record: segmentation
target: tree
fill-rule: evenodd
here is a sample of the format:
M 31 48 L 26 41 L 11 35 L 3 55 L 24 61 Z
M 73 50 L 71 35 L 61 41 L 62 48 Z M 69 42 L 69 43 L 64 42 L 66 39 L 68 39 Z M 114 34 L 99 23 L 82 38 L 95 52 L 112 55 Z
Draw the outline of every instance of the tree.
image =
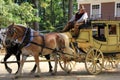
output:
M 28 22 L 29 23 L 35 21 L 40 21 L 40 18 L 35 16 L 35 14 L 37 11 L 37 9 L 34 9 L 32 5 L 33 4 L 30 4 L 27 2 L 20 4 L 20 5 L 15 3 L 11 0 L 0 0 L 0 11 L 1 9 L 0 14 L 0 27 L 5 27 L 9 25 L 11 24 L 9 23 L 13 23 L 13 22 L 21 24 L 26 24 L 26 26 Z
M 0 25 L 3 26 L 7 25 L 12 22 L 15 22 L 21 24 L 27 24 L 29 25 L 36 30 L 42 30 L 57 31 L 61 29 L 65 26 L 67 22 L 71 17 L 73 13 L 77 10 L 77 7 L 76 0 L 0 0 Z
M 68 16 L 68 19 L 71 19 L 73 12 L 73 0 L 69 0 L 69 9 L 68 14 L 69 12 Z
M 32 3 L 34 4 L 34 8 L 38 10 L 35 14 L 36 17 L 39 17 L 39 9 L 38 11 L 39 7 L 38 8 L 39 3 L 38 5 L 39 1 L 37 0 L 32 0 L 33 2 Z M 36 21 L 34 21 L 33 24 L 35 30 L 39 30 L 39 23 Z

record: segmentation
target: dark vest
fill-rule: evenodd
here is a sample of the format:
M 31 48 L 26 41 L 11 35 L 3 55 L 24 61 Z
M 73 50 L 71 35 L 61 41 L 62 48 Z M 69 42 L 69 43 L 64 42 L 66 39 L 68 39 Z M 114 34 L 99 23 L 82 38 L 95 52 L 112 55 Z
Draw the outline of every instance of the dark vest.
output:
M 84 13 L 80 13 L 79 15 L 78 11 L 75 15 L 75 21 L 79 20 L 82 16 Z

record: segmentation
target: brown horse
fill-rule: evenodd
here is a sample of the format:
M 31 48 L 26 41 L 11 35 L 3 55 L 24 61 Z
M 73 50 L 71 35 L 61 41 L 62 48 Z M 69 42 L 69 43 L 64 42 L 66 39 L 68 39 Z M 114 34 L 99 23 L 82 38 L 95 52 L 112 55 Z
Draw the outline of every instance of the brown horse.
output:
M 69 40 L 68 36 L 64 33 L 48 33 L 44 35 L 42 35 L 38 32 L 26 27 L 22 25 L 17 25 L 13 24 L 9 26 L 8 27 L 6 33 L 6 46 L 10 46 L 10 43 L 14 41 L 16 41 L 16 42 L 21 44 L 20 47 L 20 48 L 22 51 L 22 59 L 20 64 L 20 68 L 19 69 L 18 74 L 16 74 L 16 76 L 20 76 L 20 73 L 21 75 L 23 65 L 27 57 L 25 56 L 30 55 L 32 55 L 34 57 L 37 67 L 37 76 L 41 75 L 40 74 L 39 61 L 39 55 L 45 55 L 52 54 L 54 55 L 55 63 L 55 67 L 53 72 L 55 73 L 57 70 L 57 66 L 58 60 L 56 55 L 58 54 L 56 53 L 70 53 L 72 54 L 73 52 L 71 48 L 69 46 Z

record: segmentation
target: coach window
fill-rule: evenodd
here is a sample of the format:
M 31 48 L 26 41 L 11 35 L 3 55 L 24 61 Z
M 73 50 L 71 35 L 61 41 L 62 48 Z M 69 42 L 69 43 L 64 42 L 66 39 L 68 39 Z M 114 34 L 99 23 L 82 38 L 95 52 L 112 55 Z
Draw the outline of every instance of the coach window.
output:
M 103 24 L 98 24 L 97 26 L 93 26 L 93 38 L 94 38 L 101 41 L 106 41 L 105 34 L 105 25 Z
M 109 35 L 116 35 L 116 25 L 111 24 L 113 25 L 108 25 L 109 31 Z

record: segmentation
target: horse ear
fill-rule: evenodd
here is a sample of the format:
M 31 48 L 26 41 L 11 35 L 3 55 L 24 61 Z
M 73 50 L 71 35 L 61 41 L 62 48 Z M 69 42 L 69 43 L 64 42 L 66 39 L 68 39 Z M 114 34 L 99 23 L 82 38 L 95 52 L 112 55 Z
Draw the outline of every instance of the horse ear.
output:
M 15 23 L 13 21 L 12 25 L 13 27 Z

